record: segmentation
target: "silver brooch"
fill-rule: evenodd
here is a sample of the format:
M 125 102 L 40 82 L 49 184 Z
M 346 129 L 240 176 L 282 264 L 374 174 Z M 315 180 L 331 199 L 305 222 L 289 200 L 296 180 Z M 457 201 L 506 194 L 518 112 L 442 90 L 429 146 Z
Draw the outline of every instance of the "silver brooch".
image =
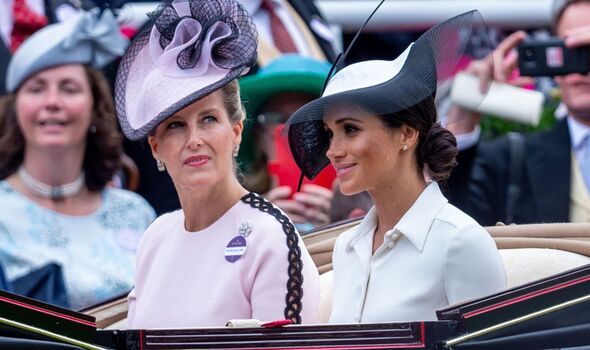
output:
M 240 224 L 238 234 L 244 237 L 248 237 L 252 231 L 252 225 L 249 221 L 245 221 Z

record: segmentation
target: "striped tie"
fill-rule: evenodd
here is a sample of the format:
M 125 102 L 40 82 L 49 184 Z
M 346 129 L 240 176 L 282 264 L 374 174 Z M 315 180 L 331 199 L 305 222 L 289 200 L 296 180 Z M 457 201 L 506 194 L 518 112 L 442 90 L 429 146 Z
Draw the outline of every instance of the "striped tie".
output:
M 268 14 L 270 19 L 271 31 L 275 47 L 282 53 L 288 53 L 297 52 L 297 48 L 287 29 L 275 11 L 274 5 L 271 0 L 263 0 L 261 4 L 261 8 L 265 10 Z
M 577 154 L 579 154 L 580 158 L 578 162 L 580 166 L 584 181 L 589 192 L 590 192 L 590 133 L 587 133 L 584 137 L 582 141 L 579 145 Z

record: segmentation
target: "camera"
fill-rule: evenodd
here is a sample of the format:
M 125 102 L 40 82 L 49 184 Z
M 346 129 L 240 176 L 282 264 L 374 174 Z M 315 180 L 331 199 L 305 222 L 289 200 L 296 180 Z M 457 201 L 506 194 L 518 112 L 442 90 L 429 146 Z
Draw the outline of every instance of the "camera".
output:
M 590 70 L 590 47 L 587 46 L 574 48 L 569 48 L 565 46 L 564 40 L 558 37 L 552 37 L 540 39 L 530 39 L 526 40 L 518 46 L 518 63 L 521 76 L 554 76 L 565 75 L 573 73 L 587 74 Z

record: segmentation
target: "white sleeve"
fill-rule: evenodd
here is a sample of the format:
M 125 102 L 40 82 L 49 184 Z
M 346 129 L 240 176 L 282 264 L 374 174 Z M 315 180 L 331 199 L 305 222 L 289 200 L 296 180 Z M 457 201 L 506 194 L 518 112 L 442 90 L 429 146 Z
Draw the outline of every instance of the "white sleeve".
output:
M 341 276 L 350 273 L 346 269 L 345 263 L 344 266 L 338 265 L 343 262 L 342 252 L 347 248 L 341 246 L 344 244 L 343 234 L 338 236 L 335 242 L 332 254 L 332 264 L 333 278 L 331 294 L 331 311 L 329 319 L 329 323 L 350 323 L 350 316 L 347 312 L 349 309 L 346 296 L 343 296 L 343 289 Z
M 506 279 L 502 260 L 493 240 L 484 228 L 478 225 L 472 225 L 464 228 L 455 233 L 447 250 L 444 269 L 444 283 L 448 300 L 451 305 L 468 300 L 493 294 L 506 288 Z

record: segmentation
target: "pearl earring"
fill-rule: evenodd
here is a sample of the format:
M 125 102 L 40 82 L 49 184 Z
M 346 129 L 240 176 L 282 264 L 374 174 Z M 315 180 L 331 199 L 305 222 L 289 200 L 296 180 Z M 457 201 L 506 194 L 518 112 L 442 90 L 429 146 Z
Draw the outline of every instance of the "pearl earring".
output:
M 405 151 L 408 149 L 408 145 L 407 144 L 403 144 L 402 148 L 404 152 Z
M 157 166 L 158 171 L 163 172 L 166 170 L 165 164 L 160 160 L 158 160 L 160 159 L 156 160 Z

